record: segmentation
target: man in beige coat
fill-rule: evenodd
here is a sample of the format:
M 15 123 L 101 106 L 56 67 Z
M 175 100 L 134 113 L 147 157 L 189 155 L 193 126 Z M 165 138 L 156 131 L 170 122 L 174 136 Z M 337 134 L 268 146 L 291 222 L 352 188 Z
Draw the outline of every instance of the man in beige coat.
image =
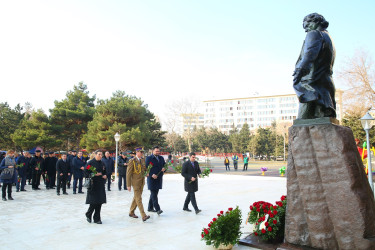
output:
M 129 216 L 133 218 L 138 218 L 138 216 L 134 213 L 137 206 L 144 222 L 151 217 L 145 214 L 144 209 L 142 202 L 142 196 L 143 188 L 145 184 L 145 176 L 144 174 L 146 170 L 145 164 L 145 160 L 143 156 L 144 151 L 140 148 L 136 148 L 136 156 L 130 160 L 128 164 L 126 178 L 127 188 L 130 193 L 131 189 L 131 186 L 133 186 L 134 195 L 130 210 Z

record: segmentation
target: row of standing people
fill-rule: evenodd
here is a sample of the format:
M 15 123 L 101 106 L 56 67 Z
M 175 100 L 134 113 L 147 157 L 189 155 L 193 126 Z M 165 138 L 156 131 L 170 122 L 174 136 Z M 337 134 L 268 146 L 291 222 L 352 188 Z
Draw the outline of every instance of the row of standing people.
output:
M 239 158 L 237 155 L 233 155 L 232 158 L 234 169 L 236 172 L 238 168 L 238 164 Z M 246 154 L 243 158 L 244 163 L 243 170 L 243 171 L 247 171 L 248 168 L 248 164 L 249 158 Z M 225 168 L 226 166 L 226 171 L 230 171 L 230 161 L 228 157 L 225 157 L 224 162 Z

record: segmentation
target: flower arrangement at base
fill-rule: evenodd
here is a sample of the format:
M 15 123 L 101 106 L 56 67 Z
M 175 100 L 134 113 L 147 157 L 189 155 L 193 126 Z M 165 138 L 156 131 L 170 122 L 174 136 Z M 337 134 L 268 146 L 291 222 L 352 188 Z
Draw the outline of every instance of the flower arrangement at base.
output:
M 266 171 L 269 169 L 266 167 L 261 167 L 262 175 L 264 176 Z
M 280 168 L 279 169 L 280 176 L 284 177 L 283 176 L 285 175 L 286 167 L 284 166 Z
M 282 196 L 281 201 L 277 201 L 275 206 L 270 203 L 262 201 L 255 202 L 250 206 L 250 210 L 247 222 L 254 224 L 254 235 L 259 236 L 262 240 L 267 241 L 282 241 L 284 237 L 285 221 L 285 213 L 287 201 L 286 196 Z
M 201 233 L 201 237 L 206 243 L 206 245 L 213 245 L 216 249 L 221 245 L 227 246 L 229 245 L 233 245 L 237 244 L 240 238 L 241 234 L 240 228 L 241 224 L 241 211 L 238 206 L 234 209 L 230 207 L 227 212 L 222 211 L 208 224 L 208 228 L 203 228 Z

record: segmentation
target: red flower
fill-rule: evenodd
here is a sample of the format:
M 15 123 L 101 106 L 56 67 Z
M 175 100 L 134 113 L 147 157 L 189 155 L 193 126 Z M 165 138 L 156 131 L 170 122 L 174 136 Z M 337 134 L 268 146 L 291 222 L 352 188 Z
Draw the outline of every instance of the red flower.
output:
M 258 222 L 261 222 L 262 220 L 262 218 L 260 218 L 259 217 Z
M 88 165 L 86 168 L 88 171 L 91 167 L 91 165 Z
M 253 206 L 250 206 L 250 210 L 254 209 L 253 208 Z
M 258 208 L 255 210 L 258 212 L 260 212 L 260 209 Z
M 275 216 L 271 213 L 269 214 L 271 219 L 272 218 Z
M 154 165 L 153 162 L 150 162 L 150 165 L 153 166 Z
M 278 212 L 276 211 L 278 210 L 275 210 L 273 212 L 275 216 Z
M 229 211 L 232 211 L 234 209 L 232 208 L 228 208 Z
M 225 212 L 221 211 L 219 212 L 222 214 Z
M 264 204 L 263 203 L 262 208 L 265 209 L 266 205 Z
M 172 159 L 171 161 L 172 165 L 174 162 Z
M 287 197 L 283 195 L 281 198 L 281 201 L 284 201 L 286 198 Z
M 217 214 L 218 217 L 222 216 L 220 215 L 222 214 Z
M 23 163 L 23 166 L 25 166 L 25 163 Z
M 258 233 L 256 232 L 253 234 L 256 236 L 258 236 Z
M 229 214 L 229 211 L 227 211 L 226 214 Z
M 277 225 L 275 224 L 277 224 L 277 220 L 273 220 L 273 224 Z
M 269 223 L 267 222 L 265 222 L 265 226 L 268 227 L 269 225 Z
M 202 239 L 204 236 L 203 232 L 201 235 Z
M 267 214 L 269 212 L 267 210 L 263 210 L 265 211 L 263 212 Z
M 210 169 L 210 173 L 211 172 L 214 170 Z
M 213 222 L 214 222 L 218 219 L 215 218 L 213 218 Z
M 208 225 L 209 229 L 211 227 L 211 223 L 209 223 Z
M 268 231 L 271 232 L 272 231 L 272 227 L 268 227 Z
M 275 205 L 272 207 L 275 209 L 277 209 L 277 206 Z
M 206 234 L 206 236 L 209 232 L 205 227 L 204 232 Z
M 267 230 L 263 229 L 261 230 L 263 234 L 267 232 L 265 231 Z

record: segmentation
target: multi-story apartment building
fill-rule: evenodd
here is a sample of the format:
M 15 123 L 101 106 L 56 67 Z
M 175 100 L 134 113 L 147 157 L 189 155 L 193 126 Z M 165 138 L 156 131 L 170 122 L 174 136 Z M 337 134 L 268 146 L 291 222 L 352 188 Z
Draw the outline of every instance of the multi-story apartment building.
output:
M 299 103 L 296 94 L 290 94 L 288 95 L 260 96 L 255 97 L 214 100 L 208 100 L 203 102 L 204 108 L 204 127 L 217 127 L 222 132 L 227 133 L 235 127 L 239 129 L 246 123 L 250 126 L 250 130 L 254 130 L 261 126 L 263 128 L 271 126 L 272 122 L 277 121 L 287 121 L 292 122 L 297 116 Z M 343 91 L 337 89 L 335 98 L 337 105 L 337 119 L 341 121 L 342 113 L 342 95 Z
M 195 127 L 198 129 L 204 127 L 204 114 L 196 113 L 192 113 L 194 114 L 181 114 L 180 117 L 180 127 L 181 129 L 177 132 L 180 132 L 182 134 L 186 131 L 188 130 L 192 131 L 194 128 Z

